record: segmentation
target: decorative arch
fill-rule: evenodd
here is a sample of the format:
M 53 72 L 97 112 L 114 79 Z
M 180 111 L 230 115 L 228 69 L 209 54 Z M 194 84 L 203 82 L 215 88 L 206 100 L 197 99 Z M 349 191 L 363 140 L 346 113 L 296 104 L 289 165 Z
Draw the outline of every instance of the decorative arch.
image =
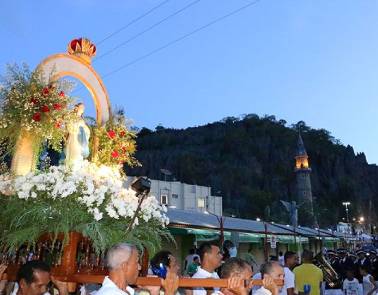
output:
M 54 76 L 50 77 L 54 80 L 67 76 L 74 77 L 83 83 L 90 93 L 94 102 L 96 109 L 96 117 L 98 125 L 104 124 L 109 119 L 111 110 L 108 94 L 102 80 L 90 64 L 85 60 L 74 55 L 64 54 L 56 54 L 48 57 L 39 64 L 37 68 L 40 71 L 47 83 L 51 74 Z
M 111 112 L 109 97 L 103 82 L 100 77 L 91 65 L 91 57 L 95 55 L 97 49 L 88 39 L 80 38 L 71 41 L 68 46 L 68 53 L 61 53 L 52 55 L 43 60 L 37 67 L 46 83 L 51 79 L 56 81 L 60 78 L 68 76 L 76 78 L 83 83 L 90 93 L 94 102 L 96 110 L 96 119 L 98 125 L 103 125 L 110 118 Z M 37 157 L 33 148 L 33 135 L 23 129 L 19 138 L 16 144 L 16 148 L 12 160 L 11 170 L 14 175 L 24 175 L 34 170 L 35 168 Z

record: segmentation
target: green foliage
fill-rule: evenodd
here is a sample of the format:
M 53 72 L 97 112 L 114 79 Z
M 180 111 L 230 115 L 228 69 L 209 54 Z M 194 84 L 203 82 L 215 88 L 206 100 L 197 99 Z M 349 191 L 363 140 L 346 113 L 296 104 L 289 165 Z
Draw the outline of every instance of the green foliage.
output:
M 14 196 L 8 196 L 0 195 L 0 221 L 0 231 L 2 234 L 0 237 L 0 247 L 5 245 L 11 252 L 24 244 L 35 245 L 36 243 L 43 234 L 49 233 L 53 236 L 63 233 L 67 239 L 69 231 L 75 231 L 81 233 L 92 241 L 94 249 L 98 252 L 103 251 L 116 243 L 127 241 L 133 243 L 141 249 L 145 246 L 151 254 L 160 248 L 162 238 L 172 239 L 168 231 L 162 227 L 157 220 L 151 220 L 145 223 L 141 217 L 139 223 L 130 232 L 126 232 L 130 220 L 117 220 L 105 215 L 102 220 L 96 221 L 86 208 L 75 201 L 75 196 L 73 195 L 66 198 L 60 198 L 54 199 L 46 197 L 24 200 Z
M 40 72 L 31 72 L 25 64 L 21 67 L 15 65 L 13 66 L 8 66 L 6 75 L 1 79 L 0 92 L 0 102 L 1 106 L 0 121 L 0 140 L 6 140 L 7 145 L 2 150 L 2 155 L 5 156 L 14 152 L 16 142 L 25 132 L 29 132 L 33 134 L 34 154 L 37 154 L 43 142 L 47 140 L 49 146 L 57 151 L 61 150 L 65 132 L 64 127 L 73 117 L 68 107 L 72 104 L 72 99 L 64 93 L 70 90 L 72 85 L 66 81 L 50 82 L 47 86 Z

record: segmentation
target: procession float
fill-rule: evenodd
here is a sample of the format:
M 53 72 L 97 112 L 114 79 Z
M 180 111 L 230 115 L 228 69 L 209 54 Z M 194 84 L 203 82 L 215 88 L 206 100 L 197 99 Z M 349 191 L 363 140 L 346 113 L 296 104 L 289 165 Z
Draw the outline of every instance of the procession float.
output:
M 148 196 L 150 181 L 140 177 L 130 184 L 124 172 L 124 165 L 139 165 L 133 155 L 135 151 L 135 135 L 127 126 L 123 111 L 112 111 L 105 85 L 90 63 L 96 52 L 96 46 L 84 37 L 69 42 L 67 52 L 48 56 L 32 72 L 26 67 L 10 66 L 0 89 L 1 108 L 0 113 L 0 209 L 0 262 L 8 265 L 4 279 L 14 280 L 17 270 L 21 264 L 34 259 L 44 260 L 52 266 L 52 273 L 59 279 L 70 283 L 70 291 L 74 291 L 79 283 L 101 283 L 107 272 L 104 260 L 106 250 L 112 245 L 119 242 L 129 242 L 135 244 L 144 254 L 142 276 L 147 273 L 148 255 L 159 249 L 163 238 L 172 239 L 165 228 L 169 221 L 166 215 L 166 210 L 154 197 Z M 84 116 L 85 105 L 69 95 L 73 85 L 65 77 L 75 77 L 89 90 L 96 109 L 96 119 L 91 121 Z M 180 279 L 180 286 L 227 286 L 226 281 Z M 138 285 L 160 284 L 160 280 L 138 278 Z M 49 154 L 55 155 L 52 160 Z

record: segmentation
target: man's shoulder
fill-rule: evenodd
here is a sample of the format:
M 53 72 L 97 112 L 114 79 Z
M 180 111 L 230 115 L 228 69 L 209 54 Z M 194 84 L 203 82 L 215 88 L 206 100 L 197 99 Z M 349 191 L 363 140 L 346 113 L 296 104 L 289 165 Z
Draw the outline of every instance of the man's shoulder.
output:
M 102 286 L 96 293 L 96 295 L 126 295 L 124 294 L 126 293 L 119 289 L 110 287 L 108 286 Z M 133 295 L 132 293 L 131 295 Z
M 359 283 L 359 281 L 355 278 L 352 279 L 354 280 L 349 280 L 346 278 L 345 280 L 344 278 L 344 283 L 357 283 L 355 282 Z
M 293 272 L 289 267 L 285 266 L 284 269 L 285 274 L 286 272 L 289 273 L 293 273 Z
M 318 267 L 313 264 L 309 264 L 305 263 L 301 265 L 294 268 L 293 272 L 296 274 L 297 274 L 308 271 L 313 272 L 313 271 L 318 272 L 322 272 L 322 270 Z
M 206 278 L 209 276 L 200 268 L 202 267 L 198 267 L 197 271 L 196 272 L 192 277 L 193 278 Z
M 322 273 L 324 272 L 320 269 L 322 268 L 317 267 L 319 266 L 313 265 L 313 267 L 318 273 Z
M 203 270 L 202 269 L 200 265 L 197 269 L 197 270 L 192 277 L 193 278 L 203 278 L 204 274 Z
M 198 269 L 196 273 L 191 277 L 194 278 L 215 278 L 219 279 L 219 277 L 216 272 L 211 273 L 205 270 L 200 267 L 198 267 Z
M 272 293 L 268 290 L 263 287 L 262 287 L 258 289 L 254 292 L 252 293 L 255 295 L 272 295 Z
M 294 277 L 294 274 L 292 270 L 291 270 L 287 267 L 285 267 L 284 270 L 285 277 Z
M 308 266 L 307 270 L 310 271 L 310 272 L 318 275 L 321 276 L 323 275 L 323 271 L 317 266 L 313 264 L 308 264 Z
M 293 273 L 295 273 L 295 274 L 299 272 L 305 267 L 303 263 L 302 265 L 297 266 L 293 269 Z
M 134 295 L 134 289 L 133 289 L 129 286 L 127 286 L 126 291 L 127 289 L 127 293 L 118 288 L 109 277 L 105 277 L 101 288 L 96 292 L 96 295 L 124 295 L 128 294 L 130 295 Z

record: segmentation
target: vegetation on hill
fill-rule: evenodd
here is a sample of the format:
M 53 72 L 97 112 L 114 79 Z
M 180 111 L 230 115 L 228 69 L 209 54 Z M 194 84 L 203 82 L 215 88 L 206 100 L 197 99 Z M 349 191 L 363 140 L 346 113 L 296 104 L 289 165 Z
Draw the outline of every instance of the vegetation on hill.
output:
M 127 168 L 128 175 L 145 175 L 153 179 L 164 179 L 160 169 L 167 169 L 173 173 L 173 177 L 182 182 L 212 187 L 212 195 L 222 195 L 225 214 L 234 214 L 239 217 L 248 218 L 264 217 L 279 222 L 289 223 L 289 216 L 278 200 L 296 200 L 296 177 L 294 171 L 295 156 L 299 124 L 309 158 L 312 171 L 311 177 L 316 215 L 321 226 L 328 226 L 338 222 L 345 218 L 345 211 L 341 203 L 346 200 L 352 203 L 350 214 L 351 219 L 363 214 L 368 223 L 376 221 L 375 209 L 378 204 L 378 166 L 368 164 L 363 153 L 355 154 L 351 146 L 344 146 L 325 129 L 314 129 L 301 122 L 290 126 L 283 120 L 278 120 L 273 116 L 260 117 L 254 114 L 248 114 L 240 118 L 228 117 L 220 121 L 201 126 L 178 130 L 157 126 L 155 132 L 143 127 L 138 134 L 136 158 L 142 163 L 141 167 Z

